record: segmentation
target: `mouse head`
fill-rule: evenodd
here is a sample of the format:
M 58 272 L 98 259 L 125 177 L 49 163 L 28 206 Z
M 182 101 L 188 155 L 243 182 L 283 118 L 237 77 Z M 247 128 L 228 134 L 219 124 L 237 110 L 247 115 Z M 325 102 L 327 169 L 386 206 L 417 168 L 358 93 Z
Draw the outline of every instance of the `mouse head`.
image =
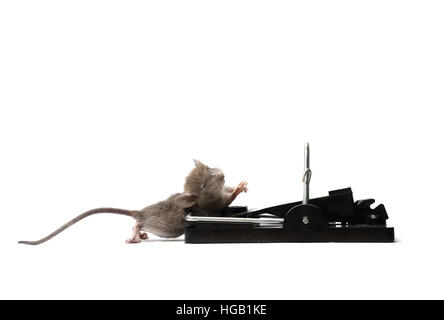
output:
M 224 176 L 223 172 L 219 169 L 215 168 L 211 168 L 207 166 L 198 160 L 194 160 L 195 166 L 186 179 L 184 187 L 184 191 L 198 196 L 203 192 L 216 192 L 222 190 L 225 183 Z

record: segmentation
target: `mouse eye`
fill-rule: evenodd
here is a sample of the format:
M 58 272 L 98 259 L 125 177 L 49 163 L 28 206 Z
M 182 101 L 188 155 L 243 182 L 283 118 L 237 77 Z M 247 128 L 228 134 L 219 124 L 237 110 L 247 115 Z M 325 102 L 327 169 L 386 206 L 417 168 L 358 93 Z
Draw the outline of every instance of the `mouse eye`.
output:
M 201 185 L 201 189 L 202 189 L 207 185 L 205 183 Z

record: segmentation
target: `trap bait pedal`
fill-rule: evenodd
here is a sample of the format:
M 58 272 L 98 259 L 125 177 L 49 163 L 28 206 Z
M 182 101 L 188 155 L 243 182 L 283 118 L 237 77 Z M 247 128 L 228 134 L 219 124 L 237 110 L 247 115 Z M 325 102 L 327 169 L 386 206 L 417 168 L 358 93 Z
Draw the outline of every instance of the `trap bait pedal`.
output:
M 305 144 L 305 169 L 303 179 L 303 200 L 257 210 L 248 211 L 246 207 L 229 207 L 224 210 L 221 217 L 213 217 L 186 215 L 187 225 L 185 231 L 185 243 L 247 243 L 292 242 L 394 242 L 394 228 L 386 225 L 388 216 L 383 203 L 373 209 L 369 207 L 376 201 L 372 199 L 354 201 L 351 188 L 330 191 L 328 196 L 319 198 L 309 199 L 309 186 L 311 175 L 309 163 L 309 145 Z

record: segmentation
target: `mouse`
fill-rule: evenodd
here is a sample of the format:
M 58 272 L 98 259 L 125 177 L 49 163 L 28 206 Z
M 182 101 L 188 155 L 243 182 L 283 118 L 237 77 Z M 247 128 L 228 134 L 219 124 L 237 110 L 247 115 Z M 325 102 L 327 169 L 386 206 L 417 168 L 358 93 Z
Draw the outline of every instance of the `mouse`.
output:
M 143 240 L 149 240 L 148 234 L 142 231 L 146 231 L 162 238 L 176 238 L 180 236 L 184 233 L 186 224 L 186 215 L 191 213 L 195 215 L 220 215 L 222 210 L 227 206 L 242 192 L 247 192 L 247 184 L 244 180 L 235 188 L 225 186 L 224 175 L 220 169 L 208 167 L 198 160 L 194 160 L 195 166 L 186 178 L 183 193 L 176 193 L 172 195 L 165 200 L 155 203 L 141 210 L 131 210 L 107 207 L 97 208 L 84 212 L 68 222 L 47 236 L 39 240 L 33 241 L 19 241 L 20 244 L 34 245 L 38 245 L 49 240 L 74 224 L 87 217 L 95 214 L 104 213 L 118 214 L 131 217 L 136 220 L 133 230 L 132 237 L 126 240 L 126 243 L 139 243 Z

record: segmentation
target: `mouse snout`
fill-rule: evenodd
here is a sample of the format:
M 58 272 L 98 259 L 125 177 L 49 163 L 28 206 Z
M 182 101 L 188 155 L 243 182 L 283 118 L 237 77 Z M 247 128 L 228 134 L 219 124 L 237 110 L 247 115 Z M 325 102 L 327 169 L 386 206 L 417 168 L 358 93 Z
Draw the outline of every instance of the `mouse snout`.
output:
M 215 174 L 215 177 L 219 180 L 224 180 L 224 174 L 223 172 L 219 172 Z

